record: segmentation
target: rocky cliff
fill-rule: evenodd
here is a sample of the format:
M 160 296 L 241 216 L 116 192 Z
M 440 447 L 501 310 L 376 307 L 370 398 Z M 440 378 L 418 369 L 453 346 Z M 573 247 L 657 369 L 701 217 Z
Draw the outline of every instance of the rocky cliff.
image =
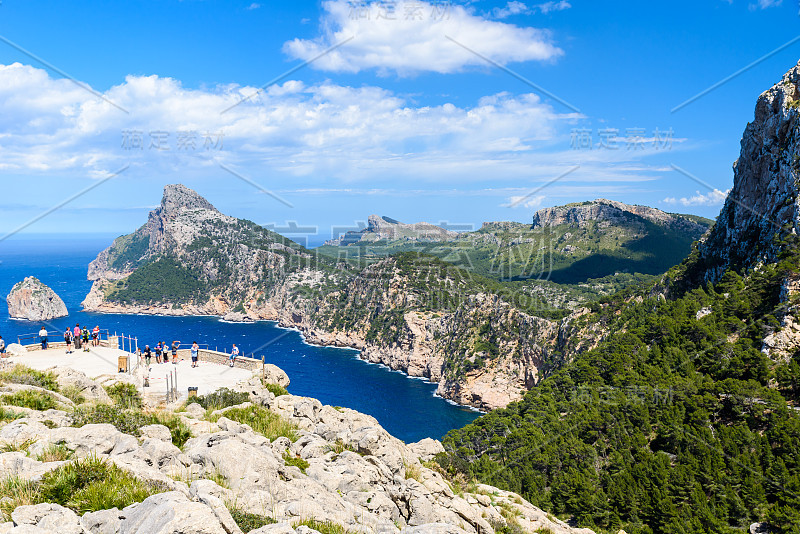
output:
M 431 459 L 444 448 L 431 438 L 407 445 L 388 434 L 373 418 L 348 409 L 325 406 L 313 398 L 272 394 L 258 376 L 239 384 L 221 398 L 245 397 L 227 402 L 215 412 L 190 403 L 183 412 L 159 411 L 146 414 L 113 402 L 96 382 L 71 369 L 57 369 L 57 385 L 73 387 L 75 402 L 45 387 L 35 387 L 36 394 L 51 399 L 56 408 L 41 412 L 4 402 L 5 417 L 0 426 L 0 487 L 0 533 L 102 534 L 313 534 L 341 532 L 377 532 L 387 534 L 488 534 L 513 530 L 562 534 L 592 534 L 592 530 L 573 528 L 530 504 L 515 493 L 450 477 Z M 3 388 L 32 390 L 30 385 L 9 384 Z M 150 422 L 155 418 L 171 426 Z M 17 375 L 31 375 L 18 369 Z
M 25 319 L 29 321 L 41 321 L 69 315 L 66 306 L 62 299 L 49 287 L 34 277 L 26 277 L 23 281 L 16 284 L 6 298 L 10 317 L 14 318 Z
M 410 224 L 405 224 L 390 218 L 373 214 L 368 217 L 367 227 L 362 230 L 346 232 L 342 237 L 324 242 L 327 246 L 345 246 L 357 243 L 362 244 L 381 240 L 432 241 L 450 240 L 456 237 L 458 233 L 427 222 L 422 222 Z

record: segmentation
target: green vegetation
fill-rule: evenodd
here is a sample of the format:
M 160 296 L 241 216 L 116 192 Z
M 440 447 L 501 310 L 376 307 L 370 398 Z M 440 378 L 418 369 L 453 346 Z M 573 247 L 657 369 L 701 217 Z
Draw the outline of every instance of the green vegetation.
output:
M 264 526 L 276 523 L 277 521 L 273 518 L 244 511 L 234 504 L 226 503 L 232 517 L 236 523 L 243 532 L 249 532 L 260 528 Z
M 152 262 L 144 264 L 136 269 L 131 275 L 112 286 L 107 293 L 106 298 L 110 301 L 125 304 L 147 304 L 171 302 L 176 303 L 186 303 L 192 301 L 205 301 L 208 297 L 207 288 L 198 273 L 175 258 L 162 257 Z
M 44 391 L 30 390 L 21 390 L 11 394 L 7 394 L 0 396 L 0 401 L 2 404 L 18 406 L 40 411 L 57 408 L 58 404 L 53 396 Z
M 39 482 L 25 481 L 17 477 L 10 477 L 0 481 L 0 509 L 7 520 L 11 513 L 17 506 L 28 504 L 53 503 L 68 507 L 79 514 L 116 507 L 121 509 L 131 504 L 142 501 L 148 497 L 165 490 L 142 481 L 108 461 L 94 457 L 88 457 L 61 466 L 54 470 L 44 474 Z
M 594 314 L 584 320 L 601 324 L 612 334 L 593 350 L 578 355 L 542 381 L 519 402 L 487 414 L 466 427 L 450 432 L 444 440 L 447 452 L 437 459 L 449 473 L 460 473 L 517 492 L 537 506 L 573 517 L 579 524 L 612 532 L 621 528 L 630 533 L 742 533 L 751 522 L 768 521 L 776 533 L 798 532 L 800 521 L 800 416 L 786 403 L 797 399 L 798 354 L 789 362 L 775 366 L 760 349 L 764 333 L 776 327 L 781 281 L 800 269 L 800 256 L 794 243 L 784 243 L 781 261 L 741 275 L 729 270 L 718 283 L 692 287 L 685 280 L 694 279 L 699 268 L 696 254 L 668 273 L 663 282 L 671 299 L 654 297 L 655 291 L 641 292 L 641 301 L 628 299 L 634 292 L 627 291 L 593 305 Z M 711 312 L 698 319 L 701 308 Z
M 224 417 L 242 424 L 247 424 L 256 432 L 263 435 L 272 441 L 280 437 L 286 437 L 295 442 L 299 437 L 297 433 L 297 426 L 278 415 L 262 407 L 256 406 L 251 406 L 244 408 L 233 408 L 223 413 Z M 214 421 L 218 420 L 221 415 L 213 417 Z
M 115 240 L 109 252 L 108 264 L 113 269 L 122 271 L 136 267 L 141 263 L 142 258 L 146 253 L 149 247 L 149 235 L 145 234 L 134 233 L 129 235 L 120 237 Z
M 271 383 L 264 383 L 264 387 L 269 391 L 275 395 L 276 397 L 289 394 L 287 389 L 277 384 Z
M 205 409 L 213 411 L 241 404 L 249 401 L 249 394 L 245 392 L 237 392 L 224 387 L 208 394 L 189 398 L 186 404 L 197 403 Z
M 320 521 L 312 519 L 307 519 L 292 525 L 294 529 L 301 525 L 305 525 L 312 529 L 316 530 L 322 534 L 348 534 L 348 531 L 342 525 L 329 521 Z
M 40 453 L 37 455 L 36 460 L 42 462 L 51 462 L 68 460 L 72 457 L 73 451 L 70 450 L 63 445 L 57 444 L 51 444 Z
M 60 393 L 71 400 L 76 404 L 83 404 L 86 400 L 81 391 L 77 386 L 69 385 L 61 389 Z
M 143 400 L 140 393 L 134 385 L 129 383 L 120 382 L 104 389 L 111 398 L 116 406 L 128 409 L 132 409 L 141 410 L 143 407 Z
M 282 456 L 286 465 L 290 466 L 294 466 L 299 468 L 304 475 L 307 468 L 311 465 L 306 460 L 298 456 L 293 455 L 287 452 Z
M 54 373 L 38 371 L 19 364 L 9 370 L 0 372 L 0 383 L 8 382 L 11 383 L 22 384 L 35 386 L 55 392 L 59 392 L 59 387 Z

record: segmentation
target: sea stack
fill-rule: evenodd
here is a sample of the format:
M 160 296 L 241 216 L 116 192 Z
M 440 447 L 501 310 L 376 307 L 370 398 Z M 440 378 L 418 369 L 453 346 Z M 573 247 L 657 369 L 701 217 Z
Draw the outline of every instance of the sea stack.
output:
M 52 289 L 31 275 L 15 285 L 7 297 L 8 308 L 10 317 L 32 321 L 40 321 L 67 316 L 68 312 L 65 303 Z

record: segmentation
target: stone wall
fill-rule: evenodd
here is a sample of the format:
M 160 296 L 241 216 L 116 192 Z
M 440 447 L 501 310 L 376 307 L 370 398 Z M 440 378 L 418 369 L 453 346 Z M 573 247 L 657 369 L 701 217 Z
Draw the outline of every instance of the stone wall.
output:
M 229 354 L 224 352 L 205 349 L 199 349 L 198 354 L 199 361 L 212 363 L 222 365 L 229 365 Z M 240 368 L 252 371 L 262 370 L 262 361 L 244 356 L 238 356 L 234 362 L 234 367 Z M 187 360 L 191 358 L 190 349 L 178 349 L 178 359 Z

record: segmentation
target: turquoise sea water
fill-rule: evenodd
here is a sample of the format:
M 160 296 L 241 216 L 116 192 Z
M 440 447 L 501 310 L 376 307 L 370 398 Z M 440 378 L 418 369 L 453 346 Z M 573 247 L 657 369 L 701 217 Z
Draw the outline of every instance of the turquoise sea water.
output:
M 33 238 L 13 238 L 0 242 L 0 296 L 6 296 L 15 283 L 30 275 L 35 276 L 54 289 L 65 302 L 71 315 L 51 321 L 47 330 L 63 332 L 67 325 L 81 324 L 135 336 L 139 339 L 139 346 L 178 339 L 185 343 L 196 341 L 210 346 L 229 349 L 234 342 L 248 355 L 253 352 L 285 370 L 291 379 L 290 393 L 315 397 L 325 404 L 348 407 L 373 416 L 392 434 L 408 443 L 427 437 L 440 438 L 451 429 L 464 426 L 480 414 L 434 396 L 436 385 L 360 360 L 356 350 L 312 346 L 304 342 L 299 332 L 280 328 L 270 321 L 247 324 L 225 322 L 213 317 L 169 317 L 88 313 L 80 311 L 80 304 L 92 285 L 86 280 L 87 264 L 112 240 L 113 236 L 74 238 L 38 236 Z M 7 343 L 16 342 L 18 335 L 36 333 L 42 324 L 9 319 L 6 305 L 0 305 L 0 333 Z

